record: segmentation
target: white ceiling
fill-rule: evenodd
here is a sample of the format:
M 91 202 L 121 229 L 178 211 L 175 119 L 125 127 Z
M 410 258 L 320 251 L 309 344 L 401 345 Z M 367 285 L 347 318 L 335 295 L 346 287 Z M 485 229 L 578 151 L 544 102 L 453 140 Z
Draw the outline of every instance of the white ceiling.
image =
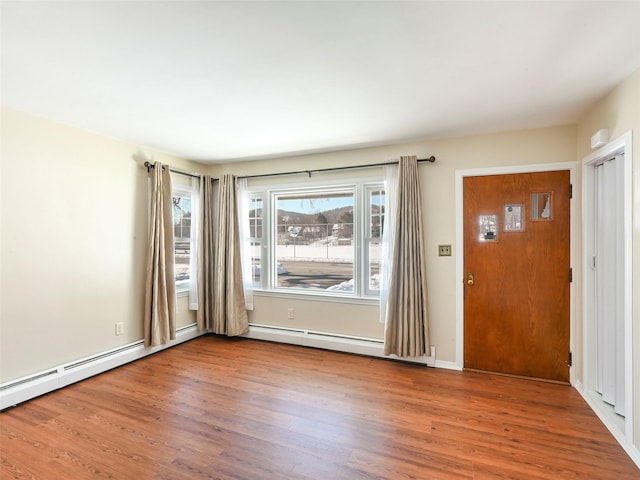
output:
M 91 1 L 1 2 L 2 105 L 193 160 L 218 162 L 261 158 L 573 123 L 602 96 L 640 65 L 640 2 L 484 2 L 333 2 Z

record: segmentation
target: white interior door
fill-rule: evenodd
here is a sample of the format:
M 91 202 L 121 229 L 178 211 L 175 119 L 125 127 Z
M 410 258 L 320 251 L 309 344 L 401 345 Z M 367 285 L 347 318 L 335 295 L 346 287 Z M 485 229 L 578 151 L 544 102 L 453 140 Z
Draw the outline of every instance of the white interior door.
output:
M 596 233 L 594 267 L 596 271 L 596 390 L 601 394 L 604 401 L 613 406 L 617 414 L 625 416 L 625 345 L 624 330 L 624 202 L 624 156 L 618 155 L 598 165 L 595 170 L 596 184 Z

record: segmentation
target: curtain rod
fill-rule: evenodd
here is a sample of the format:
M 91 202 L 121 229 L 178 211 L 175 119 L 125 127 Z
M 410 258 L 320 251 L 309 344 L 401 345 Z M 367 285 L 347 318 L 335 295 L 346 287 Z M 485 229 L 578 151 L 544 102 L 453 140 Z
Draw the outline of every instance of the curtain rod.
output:
M 375 167 L 380 166 L 394 165 L 399 163 L 399 161 L 394 161 L 392 162 L 386 162 L 376 163 L 357 165 L 305 170 L 282 172 L 250 175 L 238 176 L 236 178 L 241 179 L 245 179 L 277 176 L 301 174 L 307 174 L 310 178 L 313 173 L 335 171 L 353 169 Z M 170 168 L 170 172 L 195 178 L 199 178 L 200 175 Z M 417 162 L 426 162 L 433 163 L 437 160 L 433 155 L 424 159 L 418 159 Z M 148 171 L 156 166 L 146 160 L 144 164 Z M 219 179 L 211 177 L 211 181 L 216 181 Z
M 200 175 L 189 172 L 184 171 L 175 169 L 170 167 L 169 172 L 174 173 L 194 178 L 200 178 Z M 155 164 L 148 161 L 144 161 L 144 166 L 145 168 L 146 166 L 148 173 L 151 168 L 155 168 Z M 212 182 L 213 181 L 217 181 L 218 179 L 219 178 L 211 177 Z M 164 170 L 164 165 L 163 168 Z
M 237 178 L 242 178 L 246 179 L 255 178 L 287 175 L 302 174 L 307 174 L 310 178 L 313 172 L 314 173 L 334 171 L 381 166 L 393 165 L 399 163 L 399 161 L 392 162 L 387 162 L 366 164 L 358 165 L 335 167 L 316 169 L 294 171 L 273 173 L 238 176 Z M 437 160 L 433 155 L 428 158 L 422 159 L 418 159 L 417 162 L 426 162 L 433 163 Z

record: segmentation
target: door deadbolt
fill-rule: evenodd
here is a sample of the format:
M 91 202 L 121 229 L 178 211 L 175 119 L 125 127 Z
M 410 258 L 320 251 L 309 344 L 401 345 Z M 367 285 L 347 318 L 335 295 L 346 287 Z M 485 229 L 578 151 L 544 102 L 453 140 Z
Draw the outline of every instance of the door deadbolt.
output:
M 469 286 L 473 286 L 474 284 L 474 277 L 473 273 L 469 272 L 467 275 L 467 283 Z

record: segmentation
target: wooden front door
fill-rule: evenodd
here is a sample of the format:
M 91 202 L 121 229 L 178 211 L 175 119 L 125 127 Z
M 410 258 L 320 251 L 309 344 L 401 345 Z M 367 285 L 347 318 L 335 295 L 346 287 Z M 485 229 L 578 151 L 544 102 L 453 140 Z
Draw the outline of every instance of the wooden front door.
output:
M 569 171 L 546 172 L 470 177 L 464 177 L 464 262 L 465 266 L 464 331 L 464 367 L 469 369 L 568 382 L 569 376 L 570 296 L 570 182 Z

